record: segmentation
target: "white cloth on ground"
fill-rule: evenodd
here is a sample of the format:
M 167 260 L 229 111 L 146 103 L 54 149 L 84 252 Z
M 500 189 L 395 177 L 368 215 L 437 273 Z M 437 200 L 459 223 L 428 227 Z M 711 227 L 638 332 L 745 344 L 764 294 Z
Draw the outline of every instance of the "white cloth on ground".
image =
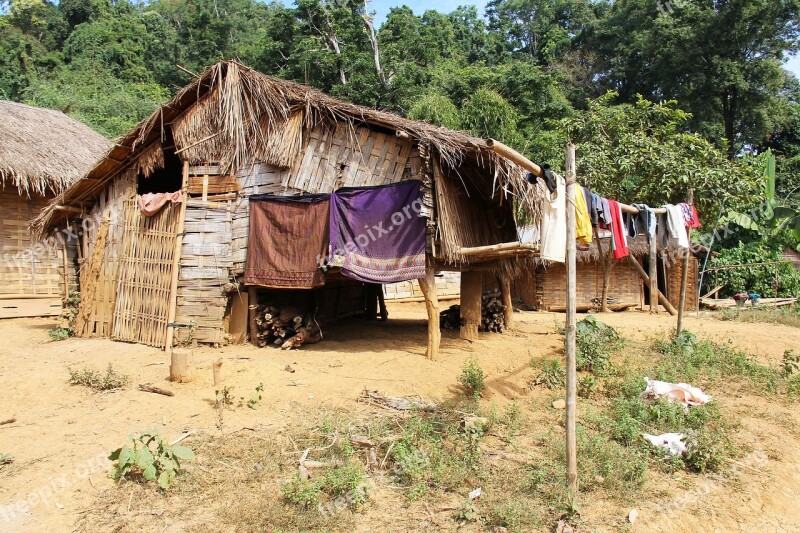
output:
M 676 401 L 686 406 L 700 405 L 704 405 L 712 400 L 712 397 L 704 393 L 699 389 L 685 383 L 681 383 L 675 384 L 661 381 L 651 380 L 645 376 L 647 386 L 643 392 L 641 397 L 656 399 L 665 396 L 671 401 Z
M 683 455 L 687 450 L 687 446 L 683 440 L 686 435 L 679 433 L 666 433 L 659 435 L 652 435 L 644 433 L 643 437 L 655 446 L 665 449 L 670 455 Z
M 556 175 L 557 188 L 555 192 L 555 198 L 551 195 L 542 181 L 538 180 L 536 184 L 544 189 L 544 194 L 547 199 L 544 203 L 541 221 L 540 240 L 540 259 L 564 263 L 566 258 L 566 183 L 563 177 Z

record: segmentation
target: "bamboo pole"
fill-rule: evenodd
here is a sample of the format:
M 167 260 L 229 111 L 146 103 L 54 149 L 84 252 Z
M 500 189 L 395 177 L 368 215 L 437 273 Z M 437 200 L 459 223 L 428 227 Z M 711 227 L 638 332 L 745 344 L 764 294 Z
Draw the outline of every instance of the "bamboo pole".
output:
M 567 238 L 566 261 L 567 283 L 566 316 L 566 430 L 567 482 L 572 498 L 576 497 L 578 488 L 577 475 L 576 407 L 576 214 L 575 210 L 576 178 L 575 145 L 568 141 L 566 148 L 566 212 Z
M 635 266 L 635 268 L 646 284 L 651 285 L 651 279 L 636 259 L 632 256 L 628 256 L 630 263 Z M 677 311 L 664 294 L 660 292 L 660 290 L 656 289 L 656 294 L 657 292 L 659 302 L 663 305 L 672 316 L 677 315 Z
M 658 314 L 659 310 L 657 276 L 657 239 L 654 235 L 649 242 L 649 275 L 650 279 L 649 283 L 650 299 L 650 313 Z
M 687 248 L 683 256 L 682 261 L 681 284 L 676 335 L 680 335 L 683 325 L 683 318 L 686 301 L 686 292 L 688 276 L 688 267 L 690 251 L 691 248 Z M 693 189 L 689 189 L 687 196 L 687 202 L 690 206 L 693 205 L 693 199 L 694 193 Z M 691 243 L 691 228 L 687 228 L 687 237 Z
M 467 257 L 472 256 L 481 255 L 490 252 L 513 251 L 521 250 L 528 251 L 533 251 L 538 250 L 539 246 L 531 243 L 522 243 L 518 241 L 503 243 L 492 245 L 473 247 L 464 247 L 460 248 L 459 253 Z
M 526 157 L 510 147 L 496 140 L 490 138 L 485 140 L 486 147 L 506 159 L 530 172 L 538 177 L 543 177 L 544 174 L 542 168 L 528 159 Z
M 187 204 L 189 199 L 188 192 L 189 162 L 184 160 L 182 175 L 182 188 L 181 190 L 183 198 L 179 208 L 180 210 L 172 261 L 172 266 L 170 286 L 170 297 L 168 311 L 168 320 L 166 338 L 164 350 L 171 349 L 173 344 L 175 327 L 174 324 L 176 318 L 177 306 L 177 294 L 179 273 Z
M 425 303 L 428 316 L 428 326 L 426 356 L 428 359 L 435 360 L 438 358 L 441 336 L 440 325 L 440 309 L 438 300 L 434 275 L 436 270 L 431 266 L 426 267 L 426 277 L 418 280 L 419 285 L 423 293 Z

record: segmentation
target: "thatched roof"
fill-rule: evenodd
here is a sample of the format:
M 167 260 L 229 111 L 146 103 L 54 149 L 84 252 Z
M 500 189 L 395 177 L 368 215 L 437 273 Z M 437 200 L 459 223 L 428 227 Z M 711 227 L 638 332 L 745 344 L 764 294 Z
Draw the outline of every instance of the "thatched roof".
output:
M 57 194 L 85 174 L 112 144 L 90 128 L 59 111 L 34 107 L 13 102 L 0 100 L 0 185 L 3 189 L 8 186 L 16 187 L 21 195 L 29 196 L 33 194 Z
M 349 128 L 356 144 L 355 126 L 363 126 L 407 133 L 414 142 L 428 145 L 444 165 L 456 170 L 467 164 L 483 168 L 482 174 L 496 196 L 517 197 L 532 216 L 539 212 L 535 189 L 528 186 L 522 170 L 488 149 L 484 140 L 459 132 L 402 117 L 392 113 L 360 106 L 334 98 L 310 87 L 265 75 L 234 61 L 223 61 L 212 66 L 118 141 L 84 178 L 75 183 L 35 221 L 34 228 L 40 235 L 66 214 L 55 208 L 57 204 L 85 208 L 110 181 L 123 172 L 140 172 L 146 175 L 163 164 L 160 146 L 167 124 L 171 127 L 176 151 L 193 165 L 215 160 L 229 173 L 258 160 L 279 165 L 291 159 L 291 151 L 299 150 L 299 143 L 285 141 L 299 124 L 309 129 L 321 122 Z

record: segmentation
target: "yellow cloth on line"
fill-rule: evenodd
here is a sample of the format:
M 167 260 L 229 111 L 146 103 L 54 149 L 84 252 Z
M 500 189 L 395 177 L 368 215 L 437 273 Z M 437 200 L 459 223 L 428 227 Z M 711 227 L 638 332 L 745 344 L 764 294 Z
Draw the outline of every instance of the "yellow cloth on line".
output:
M 592 242 L 592 226 L 587 207 L 582 186 L 576 186 L 575 191 L 576 230 L 576 239 L 582 244 L 588 244 Z

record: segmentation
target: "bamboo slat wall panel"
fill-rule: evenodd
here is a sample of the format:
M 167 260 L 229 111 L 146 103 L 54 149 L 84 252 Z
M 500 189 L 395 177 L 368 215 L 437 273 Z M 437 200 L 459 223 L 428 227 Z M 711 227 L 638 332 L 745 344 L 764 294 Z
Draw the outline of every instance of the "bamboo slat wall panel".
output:
M 155 216 L 147 217 L 141 213 L 134 199 L 125 203 L 124 232 L 119 262 L 118 285 L 118 294 L 114 316 L 113 339 L 140 343 L 158 347 L 165 347 L 173 256 L 175 247 L 177 224 L 181 212 L 179 204 L 166 204 Z
M 30 198 L 20 196 L 15 187 L 0 191 L 0 295 L 8 298 L 12 296 L 52 296 L 60 300 L 64 294 L 64 273 L 63 248 L 59 246 L 49 246 L 39 245 L 32 241 L 28 225 L 46 204 L 49 198 L 37 196 Z
M 135 182 L 131 176 L 123 175 L 116 179 L 100 195 L 91 212 L 82 220 L 73 225 L 72 230 L 78 237 L 80 272 L 81 308 L 88 318 L 84 331 L 78 333 L 83 336 L 111 337 L 115 312 L 118 268 L 123 235 L 125 230 L 124 211 L 126 203 L 135 199 Z M 108 221 L 108 234 L 105 241 L 101 271 L 90 273 L 86 267 L 87 261 L 93 254 L 98 231 L 104 219 Z M 87 290 L 93 285 L 93 290 Z
M 233 210 L 226 205 L 212 205 L 206 202 L 191 200 L 187 206 L 178 287 L 178 304 L 175 322 L 181 326 L 175 329 L 175 337 L 178 343 L 192 339 L 202 343 L 221 344 L 225 342 L 224 320 L 228 299 L 222 286 L 229 281 L 229 273 L 232 263 L 231 225 Z
M 537 287 L 538 308 L 545 310 L 555 307 L 565 307 L 566 283 L 566 270 L 564 265 L 555 263 L 546 268 L 542 267 L 537 268 L 534 277 Z M 620 304 L 641 304 L 642 281 L 635 269 L 625 261 L 618 261 L 611 271 L 610 278 L 608 296 L 617 299 Z M 576 303 L 579 307 L 592 305 L 592 300 L 602 296 L 603 272 L 602 266 L 595 261 L 577 264 L 577 272 Z
M 666 265 L 667 283 L 667 292 L 666 296 L 670 303 L 677 309 L 680 305 L 680 290 L 682 278 L 682 258 L 676 257 L 671 265 Z M 691 254 L 689 258 L 686 297 L 684 311 L 695 311 L 699 309 L 698 292 L 698 259 Z

